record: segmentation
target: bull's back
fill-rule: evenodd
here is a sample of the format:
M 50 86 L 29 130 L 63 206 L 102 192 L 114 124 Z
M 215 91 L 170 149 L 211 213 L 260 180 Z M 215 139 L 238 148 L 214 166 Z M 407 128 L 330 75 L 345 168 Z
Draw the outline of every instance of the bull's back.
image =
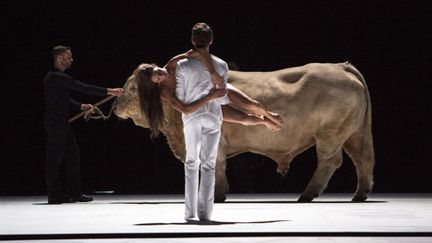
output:
M 343 64 L 309 64 L 304 66 L 284 69 L 271 72 L 240 72 L 230 71 L 230 82 L 242 91 L 263 104 L 267 109 L 278 113 L 284 118 L 283 128 L 277 132 L 272 132 L 263 126 L 245 126 L 229 123 L 224 123 L 224 131 L 228 146 L 233 151 L 247 150 L 257 151 L 290 152 L 313 146 L 316 135 L 323 127 L 336 130 L 345 125 L 347 117 L 353 121 L 355 117 L 361 120 L 365 109 L 363 104 L 365 104 L 363 86 L 357 78 L 344 70 Z M 352 124 L 353 129 L 357 124 Z

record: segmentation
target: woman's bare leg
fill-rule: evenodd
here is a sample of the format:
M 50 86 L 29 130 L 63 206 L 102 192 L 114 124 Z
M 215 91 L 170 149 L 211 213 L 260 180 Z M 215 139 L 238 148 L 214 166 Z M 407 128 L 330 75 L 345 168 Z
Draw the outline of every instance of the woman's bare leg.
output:
M 266 110 L 265 109 L 262 104 L 255 100 L 251 98 L 238 89 L 231 85 L 228 85 L 227 88 L 228 92 L 227 93 L 233 105 L 245 110 L 256 116 L 262 116 L 272 121 L 278 125 L 279 125 L 280 127 L 283 122 L 283 121 L 280 115 L 276 113 L 270 112 Z
M 272 121 L 264 117 L 263 119 L 260 118 L 253 115 L 250 115 L 236 109 L 228 105 L 223 105 L 222 108 L 223 116 L 223 120 L 229 122 L 239 123 L 248 126 L 253 125 L 257 125 L 261 124 L 267 126 L 267 128 L 273 131 L 276 131 L 280 129 L 280 126 Z

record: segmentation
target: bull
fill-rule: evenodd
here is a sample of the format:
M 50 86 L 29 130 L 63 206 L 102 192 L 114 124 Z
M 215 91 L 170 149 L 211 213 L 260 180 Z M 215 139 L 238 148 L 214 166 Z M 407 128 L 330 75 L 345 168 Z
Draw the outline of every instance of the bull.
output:
M 281 130 L 277 132 L 270 131 L 263 126 L 248 126 L 227 122 L 223 123 L 216 164 L 215 201 L 225 201 L 229 186 L 225 172 L 227 159 L 245 152 L 257 153 L 269 157 L 277 163 L 277 172 L 285 176 L 294 157 L 311 147 L 316 146 L 318 162 L 313 176 L 299 198 L 299 202 L 309 202 L 320 195 L 326 187 L 333 174 L 342 164 L 342 150 L 348 154 L 356 168 L 357 188 L 351 201 L 365 201 L 373 186 L 373 171 L 375 162 L 373 145 L 370 95 L 365 81 L 361 73 L 349 62 L 343 63 L 312 63 L 302 66 L 267 72 L 252 72 L 230 71 L 228 82 L 254 99 L 259 101 L 269 110 L 279 113 L 284 120 Z M 125 94 L 117 99 L 113 112 L 122 119 L 131 118 L 135 125 L 148 128 L 148 123 L 140 111 L 136 80 L 132 74 L 124 84 Z M 180 113 L 164 101 L 163 106 L 167 123 L 159 129 L 166 137 L 170 148 L 177 158 L 184 161 L 185 151 L 182 120 Z

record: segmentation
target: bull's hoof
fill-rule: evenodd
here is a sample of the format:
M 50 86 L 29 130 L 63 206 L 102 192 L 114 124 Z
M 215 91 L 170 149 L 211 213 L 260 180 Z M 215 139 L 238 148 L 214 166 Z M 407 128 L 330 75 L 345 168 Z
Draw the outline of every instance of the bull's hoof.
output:
M 217 203 L 222 203 L 226 201 L 226 195 L 215 195 L 214 202 Z
M 305 196 L 303 195 L 296 201 L 302 203 L 307 203 L 312 202 L 313 198 L 311 197 Z
M 354 202 L 362 202 L 366 201 L 367 197 L 367 194 L 355 194 L 351 201 Z

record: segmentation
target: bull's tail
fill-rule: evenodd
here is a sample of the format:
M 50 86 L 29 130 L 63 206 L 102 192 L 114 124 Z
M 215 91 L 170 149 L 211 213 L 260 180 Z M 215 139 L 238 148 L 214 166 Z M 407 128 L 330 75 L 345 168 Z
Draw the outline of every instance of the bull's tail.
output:
M 365 96 L 367 100 L 367 109 L 365 114 L 365 118 L 364 122 L 367 124 L 363 124 L 369 128 L 372 128 L 372 109 L 370 95 L 368 87 L 364 78 L 362 74 L 348 61 L 344 63 L 344 70 L 354 75 L 363 84 L 365 93 Z
M 367 85 L 363 76 L 354 66 L 349 63 L 344 63 L 343 66 L 344 70 L 352 74 L 357 77 L 364 87 L 365 97 L 367 101 L 367 106 L 363 121 L 359 128 L 346 140 L 343 146 L 344 149 L 351 158 L 356 168 L 358 181 L 356 193 L 353 198 L 353 201 L 363 201 L 367 199 L 367 194 L 372 190 L 373 184 L 373 170 L 375 163 L 372 130 L 372 111 L 370 95 Z

